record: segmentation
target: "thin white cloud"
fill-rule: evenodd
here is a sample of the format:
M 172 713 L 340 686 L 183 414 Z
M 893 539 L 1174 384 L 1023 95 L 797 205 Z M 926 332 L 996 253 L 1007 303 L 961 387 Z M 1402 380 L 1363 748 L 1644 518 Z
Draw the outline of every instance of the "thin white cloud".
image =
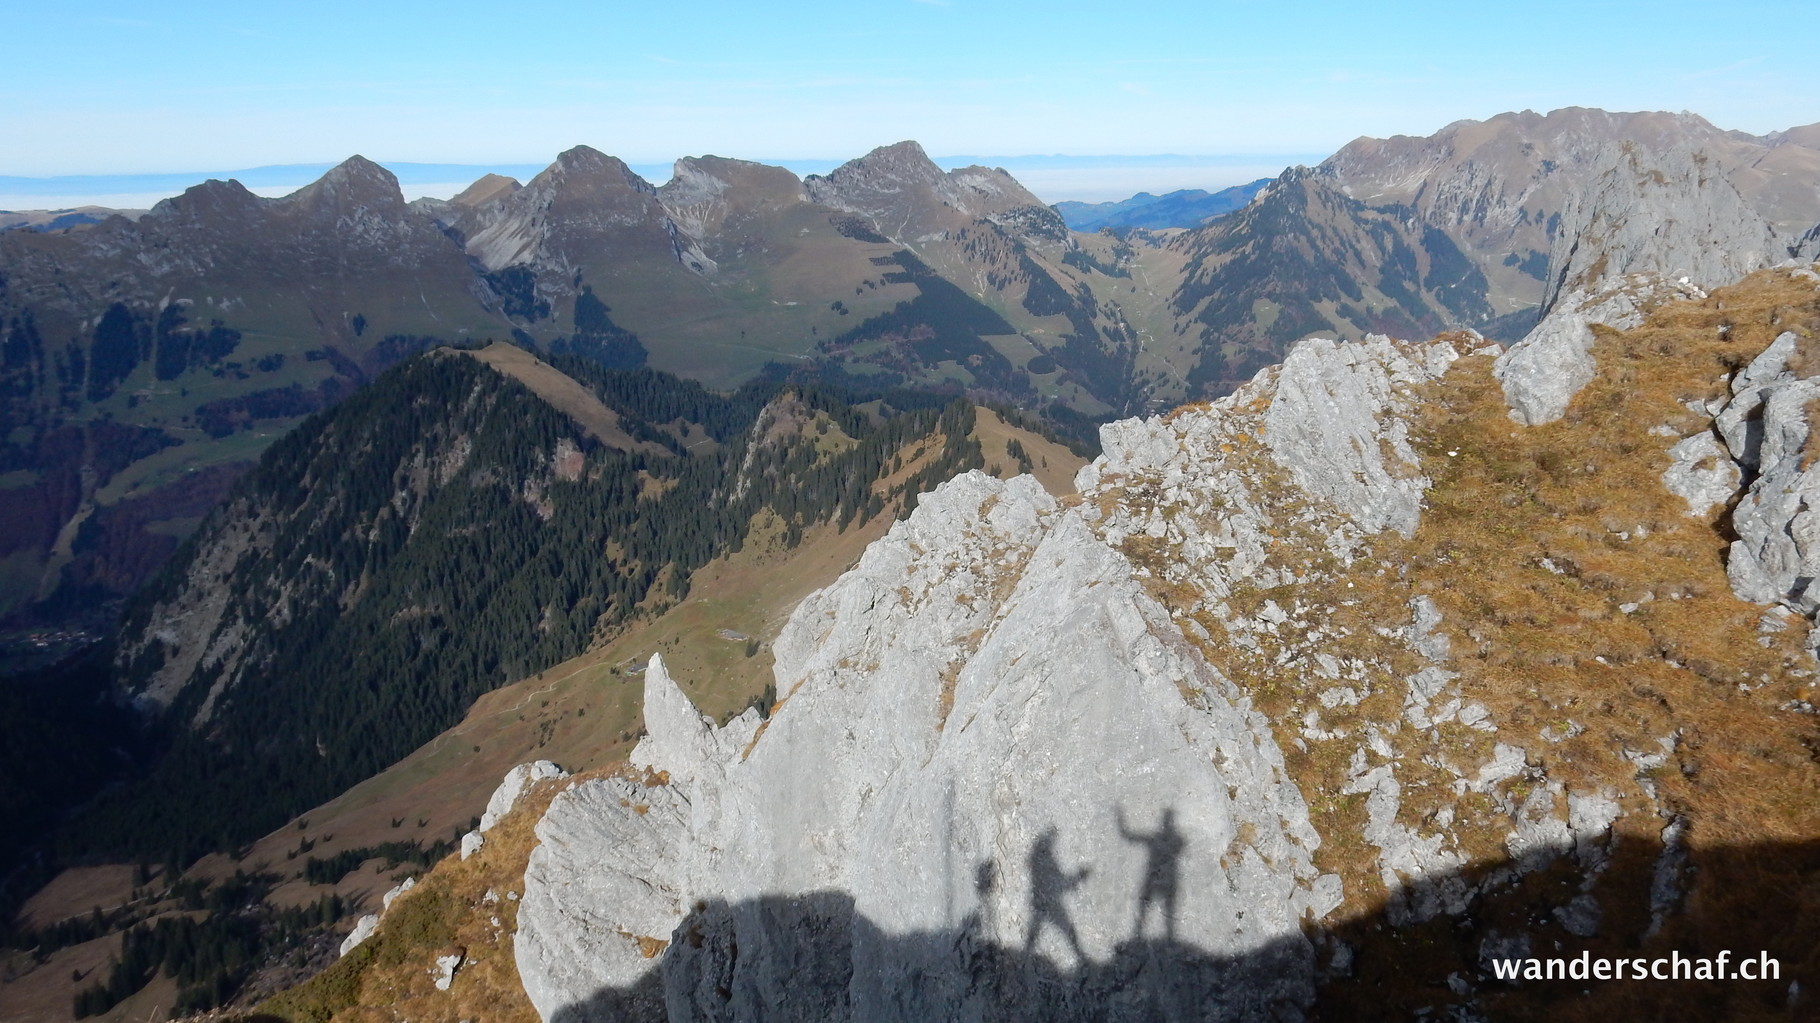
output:
M 1681 77 L 1691 80 L 1719 77 L 1750 68 L 1760 64 L 1765 58 L 1761 55 L 1744 58 L 1721 66 L 1687 72 Z

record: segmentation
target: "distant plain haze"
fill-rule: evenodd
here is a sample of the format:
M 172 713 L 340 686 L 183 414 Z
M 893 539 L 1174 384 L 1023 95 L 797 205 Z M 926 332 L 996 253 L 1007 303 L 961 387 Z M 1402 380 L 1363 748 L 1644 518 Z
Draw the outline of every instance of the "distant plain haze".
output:
M 563 149 L 585 142 L 663 180 L 676 155 L 709 153 L 803 165 L 836 162 L 909 137 L 934 154 L 1201 154 L 1189 163 L 1130 156 L 1093 165 L 1050 166 L 993 156 L 1044 198 L 1097 200 L 1182 187 L 1217 188 L 1322 157 L 1358 135 L 1428 134 L 1459 118 L 1580 104 L 1615 110 L 1694 110 L 1721 126 L 1759 134 L 1820 119 L 1803 60 L 1820 42 L 1820 22 L 1806 1 L 1742 0 L 1724 11 L 1680 0 L 1531 3 L 1470 8 L 1427 1 L 1384 5 L 1262 2 L 1016 3 L 964 0 L 799 1 L 786 7 L 708 1 L 688 5 L 426 2 L 265 5 L 178 0 L 1 6 L 0 177 L 127 176 L 334 163 L 356 152 L 383 162 L 541 167 Z M 0 207 L 19 208 L 29 192 L 65 205 L 169 190 L 118 190 L 108 193 L 0 186 Z M 267 193 L 306 181 L 256 186 Z
M 935 163 L 947 169 L 973 164 L 1004 167 L 1046 202 L 1121 200 L 1143 190 L 1159 194 L 1183 188 L 1218 189 L 1278 174 L 1288 165 L 1316 163 L 1327 154 L 1248 154 L 1228 156 L 934 156 Z M 273 197 L 288 194 L 316 179 L 332 164 L 319 163 L 167 173 L 69 176 L 38 178 L 0 176 L 0 210 L 63 209 L 91 205 L 122 209 L 145 209 L 207 178 L 234 178 L 258 195 Z M 485 173 L 500 173 L 526 182 L 544 167 L 538 164 L 494 164 L 454 165 L 388 161 L 377 159 L 395 173 L 407 200 L 422 197 L 451 198 Z M 800 175 L 829 172 L 841 159 L 760 159 L 762 163 L 785 166 Z M 657 186 L 671 178 L 671 164 L 631 164 L 633 170 Z

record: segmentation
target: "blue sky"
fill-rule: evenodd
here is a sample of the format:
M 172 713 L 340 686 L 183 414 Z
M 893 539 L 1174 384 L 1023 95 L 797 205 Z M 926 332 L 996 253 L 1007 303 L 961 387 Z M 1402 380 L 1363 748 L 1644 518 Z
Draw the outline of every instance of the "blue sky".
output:
M 645 165 L 701 152 L 768 160 L 845 158 L 906 137 L 939 154 L 1187 154 L 1232 156 L 1328 153 L 1357 135 L 1427 134 L 1453 120 L 1524 108 L 1692 109 L 1724 127 L 1759 133 L 1820 120 L 1809 60 L 1820 37 L 1820 19 L 1805 2 L 1527 4 L 1258 2 L 1012 3 L 983 0 L 798 0 L 792 3 L 353 3 L 334 0 L 280 6 L 238 2 L 43 3 L 1 0 L 0 176 L 176 172 L 332 161 L 357 152 L 381 161 L 536 165 L 579 142 Z

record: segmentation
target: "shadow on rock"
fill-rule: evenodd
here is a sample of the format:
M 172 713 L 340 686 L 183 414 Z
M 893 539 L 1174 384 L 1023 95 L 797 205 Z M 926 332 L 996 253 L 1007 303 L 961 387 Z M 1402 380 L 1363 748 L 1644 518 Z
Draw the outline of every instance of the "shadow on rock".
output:
M 1504 860 L 1391 893 L 1374 911 L 1296 932 L 1239 954 L 1219 955 L 1143 931 L 1154 904 L 1168 902 L 1168 842 L 1162 845 L 1162 882 L 1146 881 L 1134 891 L 1139 931 L 1102 960 L 1080 957 L 1063 964 L 1026 947 L 990 941 L 977 911 L 949 930 L 887 934 L 856 911 L 853 897 L 837 891 L 698 904 L 681 922 L 650 973 L 630 988 L 605 990 L 556 1012 L 551 1023 L 633 1020 L 719 1021 L 950 1020 L 1008 1021 L 1443 1020 L 1808 1020 L 1820 1017 L 1820 842 L 1798 842 L 1707 848 L 1625 841 L 1590 871 L 1570 849 L 1521 873 Z M 1578 960 L 1625 960 L 1622 970 L 1649 969 L 1657 959 L 1716 960 L 1729 952 L 1729 968 L 1764 954 L 1777 961 L 1773 979 L 1601 979 L 1579 976 Z M 1559 960 L 1566 979 L 1499 980 L 1492 961 L 1497 958 Z M 1425 892 L 1472 891 L 1464 912 L 1424 915 Z M 994 864 L 982 863 L 973 878 L 982 895 L 997 883 Z M 1156 831 L 1130 833 L 1134 842 L 1168 834 L 1167 819 Z M 1065 889 L 1043 903 L 1066 915 Z M 1061 882 L 1080 873 L 1056 863 Z

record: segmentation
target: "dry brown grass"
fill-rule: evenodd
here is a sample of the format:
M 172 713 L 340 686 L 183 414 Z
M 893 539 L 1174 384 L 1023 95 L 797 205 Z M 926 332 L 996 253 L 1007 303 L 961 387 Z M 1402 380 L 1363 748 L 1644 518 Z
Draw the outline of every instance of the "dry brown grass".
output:
M 1488 356 L 1461 358 L 1444 379 L 1427 387 L 1412 438 L 1433 484 L 1415 537 L 1381 536 L 1344 568 L 1322 558 L 1319 520 L 1300 516 L 1278 471 L 1264 459 L 1251 460 L 1276 538 L 1267 565 L 1297 585 L 1236 587 L 1226 614 L 1252 618 L 1267 600 L 1327 634 L 1312 639 L 1296 628 L 1249 634 L 1253 647 L 1236 642 L 1196 588 L 1169 579 L 1171 544 L 1141 536 L 1122 545 L 1160 601 L 1210 634 L 1202 652 L 1268 715 L 1323 841 L 1316 864 L 1343 877 L 1348 897 L 1338 919 L 1374 919 L 1385 897 L 1374 850 L 1363 841 L 1364 797 L 1344 793 L 1363 731 L 1375 725 L 1391 744 L 1401 792 L 1400 822 L 1422 834 L 1442 832 L 1475 872 L 1505 861 L 1509 819 L 1496 804 L 1527 796 L 1533 782 L 1520 776 L 1484 794 L 1456 795 L 1455 775 L 1473 776 L 1499 741 L 1525 748 L 1531 770 L 1576 792 L 1611 792 L 1627 812 L 1613 831 L 1656 842 L 1667 812 L 1685 817 L 1693 856 L 1751 845 L 1810 842 L 1820 834 L 1820 732 L 1811 716 L 1780 710 L 1789 700 L 1813 696 L 1812 661 L 1800 648 L 1802 628 L 1759 634 L 1761 608 L 1735 599 L 1725 578 L 1726 512 L 1699 520 L 1660 481 L 1673 439 L 1647 433 L 1661 423 L 1686 436 L 1709 424 L 1682 402 L 1712 398 L 1784 329 L 1798 332 L 1797 359 L 1820 363 L 1820 306 L 1811 282 L 1766 272 L 1699 302 L 1664 306 L 1637 330 L 1597 332 L 1598 375 L 1559 423 L 1525 429 L 1511 423 Z M 1416 595 L 1427 595 L 1441 611 L 1460 697 L 1486 705 L 1499 729 L 1496 735 L 1450 723 L 1429 732 L 1403 722 L 1405 679 L 1423 663 L 1400 637 Z M 1317 693 L 1337 684 L 1312 676 L 1302 658 L 1317 650 L 1368 664 L 1357 704 L 1323 707 Z M 1675 740 L 1675 757 L 1644 779 L 1626 753 L 1658 753 L 1663 738 Z M 1154 500 L 1141 479 L 1099 499 L 1106 509 Z M 1606 892 L 1617 921 L 1639 912 L 1633 900 Z M 1311 710 L 1332 740 L 1304 736 L 1303 720 Z M 1523 890 L 1541 898 L 1560 877 L 1523 882 Z M 1228 462 L 1247 456 L 1242 435 L 1223 449 Z M 1791 858 L 1777 884 L 1804 886 Z M 1433 820 L 1444 809 L 1456 816 L 1443 830 Z
M 40 927 L 90 912 L 97 906 L 109 911 L 132 897 L 134 868 L 125 864 L 102 865 L 72 868 L 59 875 L 26 902 L 20 913 L 20 921 L 27 926 Z
M 1062 445 L 1007 423 L 991 409 L 978 409 L 975 428 L 970 436 L 980 442 L 987 466 L 998 465 L 1003 479 L 1018 475 L 1018 462 L 1008 446 L 1013 439 L 1020 444 L 1031 462 L 1031 472 L 1051 495 L 1059 498 L 1074 493 L 1073 476 L 1088 461 Z
M 536 842 L 534 827 L 555 794 L 569 782 L 549 780 L 532 787 L 508 816 L 486 834 L 485 846 L 466 862 L 453 855 L 439 863 L 391 906 L 374 937 L 318 976 L 261 1004 L 255 1011 L 303 1023 L 386 1023 L 398 1019 L 433 1021 L 485 1020 L 501 1023 L 537 1023 L 538 1017 L 523 992 L 514 964 L 512 942 L 525 867 Z M 435 957 L 458 947 L 465 955 L 448 992 L 435 990 Z
M 483 349 L 461 352 L 522 383 L 540 397 L 569 416 L 605 445 L 622 450 L 661 454 L 665 449 L 649 441 L 636 441 L 620 427 L 619 417 L 582 385 L 546 364 L 526 350 L 504 342 L 496 342 Z
M 1811 283 L 1765 272 L 1700 302 L 1665 306 L 1635 331 L 1599 331 L 1597 378 L 1580 393 L 1562 422 L 1526 429 L 1511 425 L 1485 359 L 1464 359 L 1432 390 L 1417 442 L 1435 482 L 1416 538 L 1379 543 L 1380 557 L 1403 565 L 1413 591 L 1427 593 L 1442 610 L 1466 693 L 1488 705 L 1507 733 L 1574 721 L 1586 730 L 1571 740 L 1525 742 L 1551 776 L 1579 789 L 1635 793 L 1635 768 L 1624 751 L 1654 751 L 1658 740 L 1680 730 L 1680 769 L 1663 774 L 1664 799 L 1688 815 L 1700 842 L 1736 842 L 1820 834 L 1820 816 L 1812 809 L 1820 780 L 1804 744 L 1813 738 L 1811 718 L 1778 710 L 1811 683 L 1797 628 L 1760 637 L 1756 625 L 1762 609 L 1733 598 L 1723 568 L 1729 528 L 1725 518 L 1697 519 L 1660 483 L 1672 439 L 1647 435 L 1659 423 L 1689 434 L 1707 424 L 1682 403 L 1720 396 L 1726 376 L 1743 367 L 1784 330 L 1795 330 L 1806 348 L 1820 326 L 1820 308 Z

